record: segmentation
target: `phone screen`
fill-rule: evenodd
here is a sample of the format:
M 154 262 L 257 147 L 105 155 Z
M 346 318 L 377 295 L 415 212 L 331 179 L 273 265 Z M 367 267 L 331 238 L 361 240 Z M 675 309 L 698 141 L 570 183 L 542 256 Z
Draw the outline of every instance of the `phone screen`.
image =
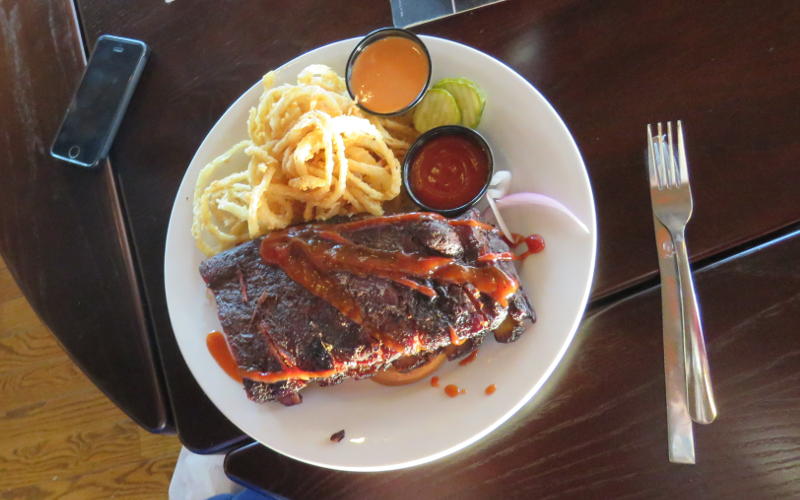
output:
M 107 155 L 109 148 L 137 82 L 147 54 L 147 47 L 143 42 L 109 35 L 104 35 L 99 38 L 88 64 L 82 80 L 68 108 L 63 122 L 51 149 L 53 156 L 86 167 L 94 166 Z

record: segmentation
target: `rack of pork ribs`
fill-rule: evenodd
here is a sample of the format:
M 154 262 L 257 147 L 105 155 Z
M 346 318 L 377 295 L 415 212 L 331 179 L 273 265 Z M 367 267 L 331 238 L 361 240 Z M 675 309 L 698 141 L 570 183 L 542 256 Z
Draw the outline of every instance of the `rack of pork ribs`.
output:
M 536 317 L 521 285 L 510 248 L 495 227 L 481 221 L 474 210 L 452 220 L 430 213 L 414 213 L 294 226 L 242 244 L 201 262 L 200 272 L 216 300 L 219 318 L 229 347 L 238 366 L 248 398 L 258 402 L 276 400 L 288 406 L 302 401 L 299 391 L 311 383 L 325 386 L 339 383 L 347 378 L 366 378 L 390 367 L 406 373 L 442 352 L 451 360 L 471 353 L 491 331 L 498 342 L 513 342 Z

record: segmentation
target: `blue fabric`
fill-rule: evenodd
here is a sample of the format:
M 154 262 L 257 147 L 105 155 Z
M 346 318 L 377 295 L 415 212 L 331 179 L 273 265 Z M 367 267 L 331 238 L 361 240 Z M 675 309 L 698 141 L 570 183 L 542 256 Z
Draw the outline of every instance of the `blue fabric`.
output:
M 246 489 L 236 494 L 222 494 L 211 497 L 207 500 L 284 500 L 284 497 L 273 495 L 264 494 L 250 489 Z

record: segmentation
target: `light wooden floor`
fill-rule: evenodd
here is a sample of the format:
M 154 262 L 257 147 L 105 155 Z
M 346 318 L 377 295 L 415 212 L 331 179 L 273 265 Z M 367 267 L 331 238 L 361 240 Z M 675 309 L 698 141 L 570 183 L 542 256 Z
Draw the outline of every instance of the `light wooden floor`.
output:
M 180 446 L 176 436 L 153 435 L 141 429 L 104 396 L 69 359 L 50 332 L 39 320 L 15 284 L 4 262 L 0 257 L 0 500 L 49 498 L 82 499 L 134 498 L 149 499 L 166 498 L 168 486 Z

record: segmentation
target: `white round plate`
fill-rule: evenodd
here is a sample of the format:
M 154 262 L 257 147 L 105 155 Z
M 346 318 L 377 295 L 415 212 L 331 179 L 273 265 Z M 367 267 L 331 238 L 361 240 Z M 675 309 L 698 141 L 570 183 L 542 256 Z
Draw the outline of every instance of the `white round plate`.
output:
M 523 234 L 538 233 L 544 236 L 547 249 L 523 262 L 520 275 L 539 319 L 516 343 L 500 344 L 488 337 L 474 362 L 464 366 L 447 362 L 438 372 L 442 386 L 453 383 L 468 390 L 466 394 L 452 399 L 424 380 L 407 386 L 386 387 L 367 380 L 346 382 L 329 388 L 310 387 L 303 391 L 304 402 L 289 408 L 276 403 L 258 404 L 248 400 L 241 386 L 223 373 L 206 349 L 205 338 L 209 331 L 221 330 L 213 297 L 208 293 L 197 269 L 204 256 L 197 250 L 190 233 L 193 191 L 198 172 L 205 164 L 247 136 L 246 123 L 249 108 L 256 105 L 262 87 L 258 81 L 225 112 L 200 145 L 185 174 L 174 202 L 167 236 L 165 258 L 165 288 L 172 326 L 184 359 L 203 390 L 225 416 L 247 434 L 277 452 L 314 465 L 349 471 L 378 471 L 405 468 L 438 459 L 467 447 L 499 426 L 536 395 L 562 357 L 574 335 L 586 305 L 594 269 L 596 246 L 596 222 L 592 191 L 582 158 L 567 128 L 549 102 L 523 78 L 501 62 L 468 46 L 439 38 L 423 36 L 433 61 L 432 82 L 445 77 L 467 77 L 478 83 L 486 92 L 487 104 L 479 129 L 493 147 L 496 168 L 513 172 L 512 192 L 533 191 L 550 195 L 569 207 L 589 228 L 588 234 L 559 213 L 546 208 L 513 208 L 504 213 L 512 230 Z M 359 39 L 349 39 L 326 45 L 299 56 L 279 69 L 277 83 L 294 83 L 298 72 L 309 64 L 323 63 L 344 74 L 346 59 Z M 342 442 L 332 443 L 328 437 L 343 428 L 347 435 Z M 490 384 L 496 384 L 497 391 L 489 397 L 483 391 Z

